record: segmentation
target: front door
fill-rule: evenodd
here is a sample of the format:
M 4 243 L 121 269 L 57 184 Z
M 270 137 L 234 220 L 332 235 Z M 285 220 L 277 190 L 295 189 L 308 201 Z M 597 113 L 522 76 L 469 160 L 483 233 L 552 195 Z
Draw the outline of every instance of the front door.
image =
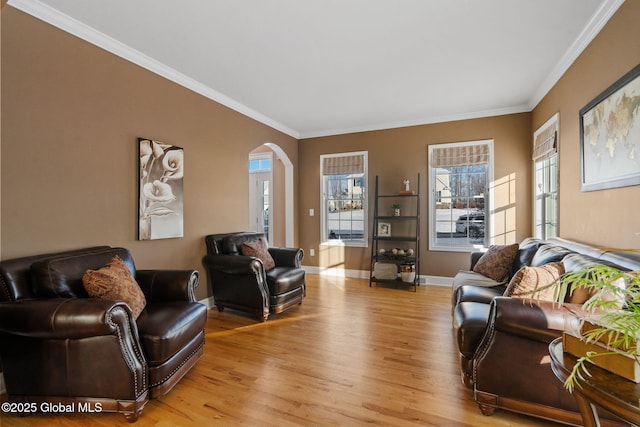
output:
M 273 242 L 272 220 L 271 218 L 272 214 L 272 175 L 271 171 L 256 171 L 250 173 L 249 185 L 250 209 L 249 208 L 250 217 L 249 219 L 250 231 L 254 231 L 264 233 L 269 242 Z

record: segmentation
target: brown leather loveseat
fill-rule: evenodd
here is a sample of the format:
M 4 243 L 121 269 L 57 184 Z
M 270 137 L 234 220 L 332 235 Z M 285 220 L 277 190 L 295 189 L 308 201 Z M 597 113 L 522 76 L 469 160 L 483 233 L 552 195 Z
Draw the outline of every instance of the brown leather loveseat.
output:
M 0 261 L 0 355 L 9 402 L 29 403 L 39 409 L 48 404 L 75 405 L 66 407 L 98 408 L 102 411 L 121 412 L 130 421 L 136 421 L 147 401 L 167 393 L 198 361 L 203 352 L 206 307 L 196 301 L 194 292 L 200 278 L 196 270 L 137 270 L 128 249 L 102 246 Z M 86 271 L 101 269 L 116 257 L 123 261 L 142 291 L 147 304 L 136 319 L 129 305 L 124 302 L 89 297 L 81 279 Z

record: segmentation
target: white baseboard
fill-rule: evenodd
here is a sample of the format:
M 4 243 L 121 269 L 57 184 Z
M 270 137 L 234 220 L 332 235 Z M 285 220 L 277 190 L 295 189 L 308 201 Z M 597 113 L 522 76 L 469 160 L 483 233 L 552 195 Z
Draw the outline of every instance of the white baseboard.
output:
M 338 268 L 329 268 L 313 266 L 302 266 L 307 273 L 327 276 L 332 277 L 343 277 L 352 278 L 369 279 L 370 272 L 368 271 Z M 454 278 L 448 277 L 419 275 L 419 285 L 451 286 Z
M 420 276 L 421 282 L 420 281 L 421 285 L 423 277 L 425 280 L 424 284 L 432 285 L 437 286 L 444 286 L 451 287 L 453 282 L 453 278 L 451 277 L 439 276 Z
M 305 271 L 310 274 L 314 274 L 332 277 L 343 277 L 352 278 L 369 279 L 369 272 L 367 271 L 349 269 L 339 268 L 331 268 L 312 266 L 301 266 Z
M 202 304 L 204 305 L 209 309 L 213 308 L 214 306 L 215 305 L 213 296 L 209 296 L 211 297 L 208 297 L 197 302 L 203 303 Z

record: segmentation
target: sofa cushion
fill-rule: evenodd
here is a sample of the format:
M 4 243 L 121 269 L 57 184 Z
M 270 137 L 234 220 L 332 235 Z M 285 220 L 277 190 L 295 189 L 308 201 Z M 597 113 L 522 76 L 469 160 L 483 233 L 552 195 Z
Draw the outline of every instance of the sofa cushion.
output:
M 116 255 L 103 267 L 96 270 L 88 269 L 82 277 L 82 282 L 89 296 L 106 300 L 123 301 L 130 307 L 134 317 L 136 320 L 145 307 L 146 301 L 144 294 L 128 268 L 121 258 Z
M 562 262 L 552 262 L 539 267 L 524 267 L 519 270 L 511 280 L 504 293 L 504 296 L 533 300 L 554 301 L 557 299 L 555 293 L 557 286 L 550 286 L 559 279 L 564 272 L 564 266 Z
M 263 264 L 265 271 L 272 270 L 275 266 L 275 262 L 268 250 L 267 244 L 261 237 L 256 240 L 251 242 L 246 242 L 242 243 L 241 249 L 242 255 L 255 257 L 261 260 Z
M 179 302 L 170 302 L 149 304 L 136 321 L 138 328 L 140 340 L 147 360 L 150 366 L 155 366 L 164 362 L 183 348 L 199 333 L 205 328 L 207 313 L 206 307 L 199 303 Z
M 559 246 L 543 244 L 538 249 L 533 257 L 531 261 L 531 266 L 537 267 L 541 266 L 550 262 L 562 261 L 564 257 L 568 254 L 572 253 L 569 249 Z
M 305 283 L 305 273 L 304 269 L 300 268 L 276 267 L 275 268 L 267 272 L 266 275 L 267 284 L 271 295 L 278 295 L 299 287 Z
M 532 260 L 540 246 L 540 241 L 536 239 L 532 238 L 527 238 L 520 243 L 519 248 L 516 255 L 512 266 L 511 275 L 512 276 L 519 270 L 523 267 L 530 265 Z
M 518 243 L 507 245 L 493 245 L 483 254 L 474 267 L 473 271 L 481 274 L 497 281 L 504 281 L 508 276 L 515 257 L 519 248 Z
M 129 250 L 123 248 L 98 248 L 83 252 L 69 253 L 35 262 L 31 266 L 31 272 L 34 280 L 33 293 L 37 298 L 54 298 L 59 297 L 64 298 L 89 297 L 82 283 L 82 278 L 87 269 L 100 269 L 116 255 L 122 259 L 128 267 L 131 273 L 135 275 L 135 266 Z
M 242 244 L 247 242 L 251 242 L 255 241 L 260 238 L 264 238 L 264 235 L 262 233 L 250 232 L 243 232 L 241 233 L 234 233 L 227 236 L 222 239 L 222 250 L 223 254 L 238 255 L 242 254 Z

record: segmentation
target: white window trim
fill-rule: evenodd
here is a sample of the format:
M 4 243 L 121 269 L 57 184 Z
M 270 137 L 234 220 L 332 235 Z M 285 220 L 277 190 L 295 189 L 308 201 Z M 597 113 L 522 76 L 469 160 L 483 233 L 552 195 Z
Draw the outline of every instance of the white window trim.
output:
M 492 242 L 491 231 L 493 229 L 494 195 L 494 139 L 488 139 L 486 140 L 480 140 L 428 145 L 428 155 L 427 164 L 429 177 L 428 190 L 428 202 L 429 214 L 428 219 L 429 247 L 429 251 L 457 252 L 469 252 L 475 250 L 483 249 L 484 245 L 473 244 L 471 245 L 443 245 L 437 243 L 435 227 L 436 210 L 434 192 L 436 191 L 435 186 L 435 170 L 430 163 L 433 149 L 447 148 L 457 146 L 466 146 L 482 144 L 488 145 L 489 155 L 487 193 L 489 196 L 488 218 L 485 218 L 485 235 L 489 236 L 490 242 Z
M 368 151 L 357 151 L 355 152 L 349 152 L 326 154 L 320 155 L 320 202 L 321 206 L 320 211 L 320 218 L 321 226 L 320 246 L 333 246 L 356 247 L 368 247 L 368 233 L 369 235 L 368 224 L 369 209 L 368 200 L 369 185 L 368 164 Z M 363 155 L 364 161 L 365 194 L 363 204 L 365 211 L 363 214 L 363 241 L 359 242 L 338 240 L 325 240 L 326 232 L 326 214 L 327 210 L 325 192 L 325 181 L 323 171 L 323 160 L 326 158 L 350 156 L 356 155 Z
M 557 134 L 556 147 L 556 152 L 555 156 L 557 156 L 556 163 L 557 161 L 556 167 L 558 172 L 557 181 L 557 210 L 556 214 L 557 220 L 557 231 L 559 236 L 560 224 L 560 214 L 559 209 L 560 203 L 560 180 L 559 169 L 560 171 L 559 158 L 559 112 L 557 112 L 552 116 L 533 133 L 533 144 L 535 144 L 536 139 L 539 134 L 546 131 L 549 127 L 555 127 Z M 532 159 L 532 200 L 532 236 L 536 236 L 536 224 L 538 223 L 538 219 L 536 215 L 536 170 L 536 161 Z

